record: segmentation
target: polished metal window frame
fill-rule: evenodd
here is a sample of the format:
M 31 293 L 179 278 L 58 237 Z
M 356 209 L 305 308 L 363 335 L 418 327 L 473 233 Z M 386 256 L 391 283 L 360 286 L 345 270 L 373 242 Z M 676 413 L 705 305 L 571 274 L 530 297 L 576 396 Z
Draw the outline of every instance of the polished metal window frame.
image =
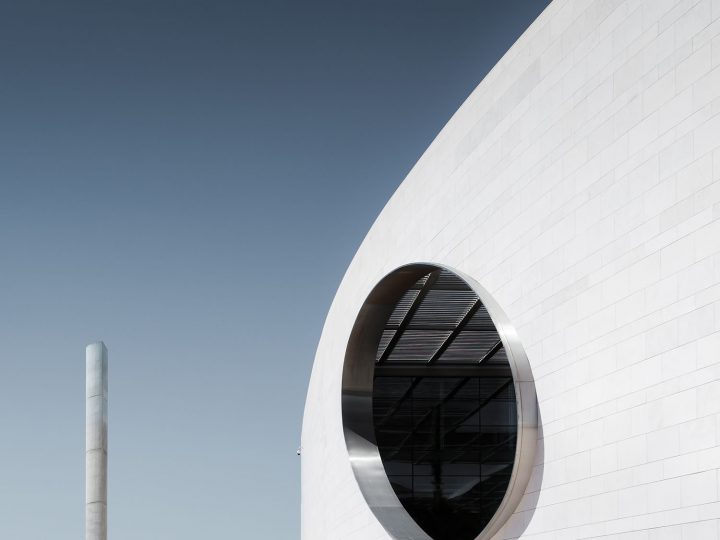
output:
M 504 313 L 488 292 L 473 279 L 456 270 L 436 264 L 421 263 L 400 267 L 383 278 L 372 291 L 361 308 L 351 333 L 345 356 L 342 381 L 342 413 L 344 434 L 352 469 L 361 491 L 371 510 L 388 533 L 396 540 L 432 540 L 403 507 L 386 474 L 377 444 L 373 420 L 373 383 L 379 344 L 385 325 L 403 294 L 424 276 L 438 270 L 446 270 L 463 279 L 478 296 L 490 315 L 505 349 L 512 374 L 516 398 L 517 420 L 517 440 L 514 464 L 506 493 L 495 514 L 475 540 L 488 540 L 497 532 L 515 510 L 526 490 L 532 471 L 537 443 L 538 421 L 536 391 L 529 362 L 515 330 Z

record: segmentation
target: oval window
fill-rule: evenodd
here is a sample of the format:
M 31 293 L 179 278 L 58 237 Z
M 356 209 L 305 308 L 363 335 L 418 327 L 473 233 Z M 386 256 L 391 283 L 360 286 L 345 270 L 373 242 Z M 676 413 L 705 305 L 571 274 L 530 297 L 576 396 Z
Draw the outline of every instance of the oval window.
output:
M 343 416 L 346 439 L 353 469 L 365 497 L 381 523 L 395 538 L 446 540 L 474 540 L 492 534 L 512 512 L 526 486 L 534 452 L 536 423 L 534 387 L 521 384 L 529 372 L 526 359 L 506 321 L 495 323 L 504 317 L 485 294 L 448 269 L 426 265 L 411 265 L 388 275 L 372 292 L 358 316 L 348 347 L 343 378 Z

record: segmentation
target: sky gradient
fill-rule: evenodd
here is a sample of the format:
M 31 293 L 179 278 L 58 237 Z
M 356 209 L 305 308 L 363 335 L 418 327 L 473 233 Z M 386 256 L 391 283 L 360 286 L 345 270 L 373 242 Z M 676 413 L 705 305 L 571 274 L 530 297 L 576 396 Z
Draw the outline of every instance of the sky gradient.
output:
M 16 540 L 75 540 L 84 536 L 84 347 L 101 338 L 109 348 L 109 538 L 140 540 L 195 540 L 205 538 L 299 539 L 299 437 L 305 394 L 315 349 L 331 299 L 351 258 L 383 205 L 459 105 L 545 6 L 547 0 L 473 0 L 261 1 L 0 2 L 0 426 L 0 538 Z

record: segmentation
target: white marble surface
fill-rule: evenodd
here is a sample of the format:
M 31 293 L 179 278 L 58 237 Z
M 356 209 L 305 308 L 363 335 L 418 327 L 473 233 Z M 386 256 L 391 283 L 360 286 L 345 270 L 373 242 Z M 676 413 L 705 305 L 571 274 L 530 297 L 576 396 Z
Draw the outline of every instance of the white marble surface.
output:
M 372 287 L 389 271 L 411 262 L 436 262 L 472 276 L 492 294 L 516 328 L 530 360 L 536 382 L 542 430 L 536 466 L 525 499 L 496 539 L 717 540 L 719 524 L 720 408 L 720 0 L 555 0 L 521 37 L 451 119 L 382 211 L 349 267 L 328 314 L 318 349 L 307 398 L 302 435 L 302 540 L 386 540 L 390 538 L 366 506 L 350 469 L 341 426 L 340 389 L 344 350 L 357 311 Z

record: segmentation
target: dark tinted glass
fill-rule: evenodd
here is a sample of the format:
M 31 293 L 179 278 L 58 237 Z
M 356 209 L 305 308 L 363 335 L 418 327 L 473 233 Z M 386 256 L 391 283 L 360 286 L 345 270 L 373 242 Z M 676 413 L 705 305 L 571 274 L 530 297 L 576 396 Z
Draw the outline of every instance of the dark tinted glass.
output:
M 435 540 L 472 540 L 480 533 L 499 507 L 508 486 L 514 461 L 517 438 L 517 419 L 514 386 L 506 355 L 496 329 L 480 300 L 464 281 L 449 272 L 439 270 L 426 276 L 405 294 L 387 323 L 377 356 L 373 393 L 373 417 L 378 448 L 389 480 L 404 507 L 420 526 Z

